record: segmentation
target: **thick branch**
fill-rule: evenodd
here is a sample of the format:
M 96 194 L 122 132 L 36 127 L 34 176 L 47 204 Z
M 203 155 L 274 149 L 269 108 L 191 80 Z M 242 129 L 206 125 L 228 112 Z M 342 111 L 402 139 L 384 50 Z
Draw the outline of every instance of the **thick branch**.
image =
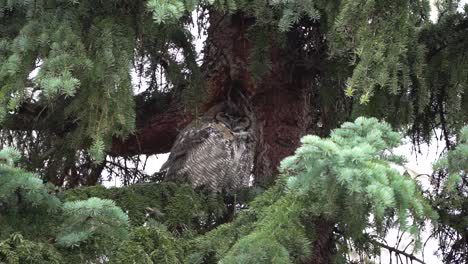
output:
M 142 154 L 152 154 L 165 153 L 169 152 L 180 130 L 192 121 L 193 115 L 182 110 L 182 109 L 174 107 L 162 112 L 155 113 L 149 117 L 145 118 L 137 123 L 142 125 L 137 126 L 137 132 L 124 140 L 115 139 L 113 143 L 112 148 L 109 154 L 113 156 L 128 156 Z
M 43 106 L 36 104 L 28 103 L 24 103 L 15 115 L 7 115 L 6 119 L 2 124 L 2 128 L 10 130 L 21 130 L 25 131 L 38 130 L 42 130 L 41 123 L 43 123 L 38 121 L 47 115 L 47 109 Z M 50 125 L 46 127 L 50 129 Z
M 169 95 L 156 102 L 151 100 L 146 101 L 139 96 L 134 97 L 137 103 L 137 115 L 136 119 L 137 126 L 135 134 L 129 136 L 125 139 L 114 139 L 113 145 L 109 154 L 113 156 L 128 156 L 140 154 L 153 154 L 169 152 L 172 145 L 180 129 L 184 128 L 193 118 L 190 112 L 184 110 L 183 106 L 174 100 Z M 39 104 L 28 103 L 23 105 L 16 114 L 8 116 L 6 120 L 2 125 L 2 129 L 28 131 L 37 130 L 48 130 L 55 134 L 60 135 L 74 129 L 76 125 L 71 122 L 65 122 L 61 116 L 57 116 L 57 111 L 51 114 L 48 108 Z

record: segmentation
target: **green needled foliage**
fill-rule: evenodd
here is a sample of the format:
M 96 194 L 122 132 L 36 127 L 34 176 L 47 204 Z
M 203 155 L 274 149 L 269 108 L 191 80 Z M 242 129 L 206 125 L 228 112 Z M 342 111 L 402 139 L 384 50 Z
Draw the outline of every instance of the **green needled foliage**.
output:
M 109 263 L 143 263 L 154 264 L 158 263 L 165 264 L 170 264 L 185 263 L 184 260 L 186 244 L 184 239 L 175 237 L 172 233 L 167 230 L 166 226 L 165 226 L 152 220 L 149 221 L 145 227 L 138 227 L 133 230 L 131 234 L 130 240 L 125 242 L 118 246 L 117 253 L 112 256 Z
M 191 244 L 190 239 L 209 230 L 223 222 L 227 210 L 223 196 L 194 190 L 188 185 L 178 185 L 174 183 L 160 184 L 139 184 L 126 188 L 117 188 L 107 189 L 100 187 L 80 188 L 62 192 L 43 182 L 35 175 L 13 166 L 19 157 L 19 153 L 13 149 L 2 149 L 0 153 L 0 263 L 81 263 L 107 260 L 111 263 L 127 263 L 131 259 L 139 263 L 184 263 L 187 251 Z M 158 214 L 148 215 L 148 208 L 154 211 L 158 210 Z M 29 251 L 36 251 L 28 255 Z
M 68 202 L 63 205 L 63 209 L 66 219 L 63 224 L 64 234 L 59 237 L 57 242 L 61 245 L 68 246 L 75 246 L 91 237 L 96 240 L 102 240 L 99 242 L 103 243 L 108 239 L 124 239 L 127 234 L 127 230 L 121 227 L 127 227 L 128 217 L 120 208 L 116 207 L 114 202 L 110 200 L 102 200 L 98 198 L 90 198 L 90 199 L 83 201 Z
M 372 97 L 377 89 L 385 89 L 391 94 L 395 95 L 401 90 L 409 90 L 411 83 L 410 76 L 412 72 L 421 76 L 424 65 L 424 45 L 417 44 L 417 29 L 422 26 L 422 21 L 427 18 L 430 10 L 428 0 L 417 3 L 408 0 L 394 1 L 390 3 L 383 1 L 357 1 L 353 0 L 335 1 L 283 1 L 279 0 L 270 2 L 261 0 L 249 1 L 231 1 L 205 1 L 149 1 L 148 6 L 152 12 L 157 23 L 170 22 L 180 18 L 184 13 L 193 11 L 196 5 L 210 4 L 220 9 L 231 12 L 242 11 L 252 15 L 258 19 L 257 25 L 271 34 L 282 34 L 279 32 L 287 32 L 305 20 L 320 21 L 327 31 L 331 57 L 343 57 L 347 59 L 354 69 L 346 84 L 346 92 L 349 97 L 357 94 L 361 103 L 369 103 Z M 267 53 L 270 39 L 263 41 L 256 39 L 253 54 L 262 46 Z M 252 35 L 254 39 L 261 33 L 260 29 Z M 268 26 L 274 26 L 273 30 L 268 30 Z M 259 62 L 255 60 L 250 63 L 255 64 Z M 263 69 L 251 68 L 260 71 Z
M 466 253 L 468 249 L 468 244 L 464 240 L 464 235 L 468 227 L 468 179 L 467 175 L 468 167 L 468 126 L 465 126 L 459 133 L 456 146 L 447 153 L 435 164 L 434 168 L 436 172 L 435 176 L 434 185 L 437 191 L 434 201 L 434 205 L 441 217 L 436 234 L 439 239 L 440 247 L 440 251 L 446 263 L 462 263 L 468 261 L 468 257 Z
M 444 185 L 445 190 L 448 193 L 455 192 L 457 185 L 462 184 L 462 180 L 466 180 L 468 168 L 468 126 L 464 126 L 461 130 L 458 137 L 458 144 L 452 150 L 447 153 L 435 164 L 434 169 L 437 170 L 445 170 L 448 175 Z
M 12 166 L 19 155 L 12 149 L 1 150 L 2 172 L 0 180 L 1 214 L 0 260 L 10 263 L 18 263 L 28 259 L 25 250 L 41 249 L 33 263 L 77 263 L 89 261 L 103 261 L 107 263 L 127 263 L 132 260 L 141 263 L 298 263 L 313 255 L 315 242 L 325 232 L 316 223 L 328 223 L 334 263 L 348 263 L 353 254 L 371 257 L 380 255 L 381 242 L 392 227 L 411 233 L 415 241 L 414 250 L 421 249 L 420 233 L 426 220 L 437 221 L 445 228 L 438 229 L 441 237 L 451 230 L 462 230 L 466 222 L 453 222 L 451 209 L 463 212 L 463 202 L 466 196 L 462 179 L 466 178 L 466 128 L 460 133 L 458 145 L 436 167 L 453 175 L 448 178 L 439 200 L 434 202 L 425 197 L 418 183 L 407 174 L 402 174 L 392 168 L 392 164 L 401 164 L 404 160 L 390 151 L 399 145 L 400 137 L 388 124 L 375 119 L 361 117 L 334 130 L 327 139 L 308 135 L 301 139 L 301 145 L 293 155 L 281 162 L 281 175 L 276 184 L 252 201 L 239 199 L 237 205 L 246 207 L 229 223 L 225 223 L 227 197 L 192 189 L 187 185 L 179 185 L 175 183 L 139 184 L 123 188 L 88 187 L 69 190 L 56 196 L 47 192 L 41 192 L 42 201 L 54 200 L 54 203 L 31 204 L 27 199 L 30 192 L 24 192 L 24 200 L 7 199 L 10 187 L 21 190 L 31 188 L 24 184 L 18 186 L 11 183 L 14 176 L 21 182 L 33 174 L 15 174 L 23 171 Z M 32 227 L 13 222 L 14 213 L 20 214 Z M 45 190 L 46 186 L 36 182 L 36 190 Z M 22 211 L 28 205 L 39 210 Z M 41 223 L 31 221 L 34 217 L 45 220 Z M 117 205 L 127 211 L 127 215 Z
M 314 244 L 322 234 L 314 224 L 321 221 L 329 225 L 336 262 L 345 261 L 353 250 L 370 256 L 377 253 L 379 241 L 391 226 L 409 230 L 418 242 L 422 221 L 436 218 L 433 207 L 440 216 L 442 249 L 446 262 L 464 260 L 467 243 L 458 237 L 466 231 L 466 200 L 466 129 L 456 138 L 457 133 L 468 121 L 467 7 L 458 9 L 456 0 L 435 1 L 439 14 L 435 22 L 429 21 L 429 0 L 272 0 L 99 0 L 0 0 L 0 146 L 15 146 L 22 156 L 10 149 L 0 151 L 0 262 L 28 262 L 34 255 L 36 263 L 128 262 L 131 255 L 141 263 L 298 263 L 314 253 Z M 95 187 L 60 192 L 58 188 L 97 184 L 114 139 L 122 139 L 136 131 L 136 118 L 141 126 L 149 125 L 154 112 L 167 114 L 168 124 L 181 124 L 180 115 L 211 96 L 207 93 L 222 87 L 207 87 L 203 77 L 219 86 L 230 83 L 238 67 L 250 69 L 241 76 L 256 82 L 250 88 L 255 104 L 270 97 L 269 86 L 276 92 L 305 96 L 303 109 L 298 112 L 313 116 L 303 126 L 325 136 L 344 121 L 360 116 L 376 117 L 409 134 L 416 144 L 430 139 L 435 128 L 441 128 L 450 151 L 440 165 L 431 207 L 415 181 L 396 172 L 389 164 L 403 162 L 391 154 L 391 149 L 398 145 L 399 137 L 387 124 L 363 117 L 334 131 L 329 138 L 305 136 L 295 154 L 281 162 L 281 176 L 277 184 L 250 203 L 231 197 L 207 194 L 183 185 L 170 184 L 140 185 L 118 189 Z M 193 43 L 192 18 L 196 11 L 199 31 L 210 34 L 201 67 Z M 232 47 L 215 47 L 218 36 L 240 38 Z M 263 124 L 269 122 L 256 104 L 253 109 L 260 133 Z M 209 68 L 213 60 L 226 60 L 226 66 Z M 45 253 L 28 256 L 25 252 L 39 249 Z M 141 146 L 132 146 L 121 151 L 138 152 Z M 218 103 L 223 95 L 214 92 L 220 98 L 208 98 Z M 249 65 L 236 65 L 238 57 Z M 210 78 L 219 74 L 220 80 L 213 82 Z M 297 123 L 280 120 L 292 127 Z
M 19 157 L 19 153 L 13 149 L 4 149 L 0 151 L 0 227 L 0 239 L 7 237 L 13 232 L 24 231 L 28 238 L 44 235 L 50 228 L 55 229 L 48 224 L 47 219 L 49 215 L 57 214 L 60 210 L 61 202 L 54 196 L 49 194 L 55 190 L 49 185 L 45 185 L 42 180 L 32 173 L 14 167 L 14 163 Z M 30 222 L 36 222 L 38 226 L 32 226 Z
M 99 252 L 109 240 L 120 241 L 125 239 L 128 234 L 128 217 L 120 208 L 115 206 L 113 201 L 96 198 L 81 201 L 62 203 L 54 194 L 55 190 L 41 180 L 35 175 L 18 168 L 14 167 L 15 160 L 19 158 L 19 153 L 13 149 L 2 149 L 0 153 L 0 261 L 8 263 L 62 263 L 57 251 L 64 249 L 55 249 L 50 242 L 55 240 L 59 246 L 68 247 L 78 246 L 83 243 L 93 244 L 93 252 Z M 29 251 L 37 251 L 31 255 L 26 253 Z
M 102 163 L 112 138 L 123 138 L 135 131 L 135 94 L 131 75 L 132 69 L 141 77 L 150 79 L 147 99 L 167 94 L 171 87 L 187 86 L 196 91 L 201 83 L 198 77 L 199 71 L 193 46 L 191 42 L 192 35 L 183 24 L 154 24 L 150 13 L 146 13 L 146 1 L 73 1 L 64 0 L 46 1 L 0 1 L 0 124 L 8 126 L 9 122 L 18 125 L 11 118 L 30 106 L 39 110 L 25 125 L 43 127 L 48 136 L 40 141 L 46 141 L 47 154 L 40 163 L 63 163 L 59 167 L 49 166 L 50 173 L 59 173 L 67 166 L 61 158 L 66 156 L 75 161 L 88 154 L 97 163 Z M 162 87 L 161 77 L 168 87 Z M 180 50 L 179 56 L 172 53 Z M 13 144 L 22 144 L 20 140 Z M 164 69 L 160 64 L 164 62 Z
M 409 230 L 416 240 L 415 250 L 420 249 L 420 231 L 425 220 L 436 220 L 437 216 L 416 181 L 405 174 L 401 174 L 391 167 L 391 163 L 402 163 L 401 157 L 392 155 L 390 151 L 400 143 L 399 133 L 393 132 L 388 124 L 379 122 L 373 118 L 359 118 L 353 123 L 345 123 L 338 129 L 334 130 L 329 138 L 324 139 L 314 136 L 304 136 L 301 141 L 302 145 L 297 149 L 294 155 L 283 160 L 281 164 L 282 177 L 274 188 L 256 199 L 249 209 L 241 213 L 234 223 L 219 228 L 206 236 L 206 241 L 201 242 L 200 251 L 206 250 L 203 245 L 209 245 L 208 240 L 216 248 L 215 252 L 221 263 L 295 263 L 309 256 L 311 246 L 318 234 L 325 230 L 316 230 L 314 224 L 315 220 L 323 220 L 334 225 L 333 235 L 337 251 L 336 262 L 340 259 L 348 259 L 350 254 L 355 251 L 370 255 L 378 254 L 378 250 L 374 251 L 374 242 L 385 237 L 389 227 L 397 227 L 403 230 Z
M 1 100 L 7 105 L 9 111 L 16 111 L 24 102 L 29 102 L 34 96 L 32 87 L 40 87 L 40 97 L 45 105 L 56 105 L 62 100 L 71 102 L 63 109 L 64 118 L 69 118 L 85 121 L 75 133 L 74 138 L 92 137 L 94 141 L 91 152 L 99 162 L 103 155 L 103 145 L 101 137 L 122 136 L 129 134 L 133 130 L 134 116 L 134 108 L 129 70 L 132 60 L 133 42 L 128 41 L 127 36 L 134 34 L 129 29 L 112 19 L 102 19 L 89 28 L 88 35 L 90 42 L 84 43 L 79 31 L 79 27 L 73 19 L 77 14 L 72 14 L 64 7 L 51 12 L 42 10 L 42 17 L 34 16 L 29 19 L 15 38 L 9 41 L 8 45 L 9 51 L 5 55 L 6 63 L 2 65 L 0 72 L 0 80 L 3 85 Z M 37 66 L 41 67 L 32 84 L 27 84 L 30 71 Z M 85 45 L 94 47 L 92 52 L 87 52 Z M 127 101 L 115 100 L 116 96 Z M 17 6 L 13 10 L 21 10 L 21 6 Z
M 392 131 L 389 125 L 385 123 L 380 123 L 375 119 L 358 118 L 354 123 L 345 123 L 340 128 L 333 131 L 329 139 L 322 139 L 312 136 L 306 136 L 301 141 L 303 145 L 296 151 L 295 155 L 284 160 L 281 167 L 284 174 L 295 176 L 288 179 L 288 187 L 297 198 L 302 197 L 309 201 L 309 206 L 311 213 L 336 222 L 346 241 L 354 243 L 371 230 L 382 239 L 385 235 L 386 230 L 384 225 L 398 225 L 400 229 L 404 230 L 408 229 L 417 241 L 416 246 L 420 243 L 419 237 L 420 223 L 428 218 L 435 220 L 437 216 L 426 199 L 422 195 L 421 189 L 416 181 L 407 175 L 401 174 L 390 166 L 393 161 L 401 164 L 402 158 L 391 154 L 391 149 L 398 146 L 400 138 L 398 133 Z
M 253 24 L 247 27 L 247 37 L 251 45 L 248 64 L 252 79 L 260 84 L 273 69 L 272 50 L 280 46 L 291 54 L 297 54 L 297 65 L 319 69 L 315 85 L 326 109 L 335 109 L 336 99 L 345 91 L 352 109 L 341 109 L 337 116 L 354 116 L 369 115 L 386 120 L 394 126 L 409 130 L 416 143 L 429 139 L 434 127 L 443 127 L 447 141 L 466 123 L 468 61 L 465 49 L 468 42 L 465 30 L 468 19 L 465 11 L 457 11 L 457 1 L 438 1 L 440 16 L 436 24 L 429 21 L 429 1 L 400 0 L 396 1 L 328 0 L 301 1 L 231 0 L 226 1 L 172 0 L 127 1 L 123 0 L 85 1 L 61 0 L 49 1 L 0 1 L 0 120 L 6 129 L 0 135 L 11 139 L 21 149 L 30 149 L 31 143 L 25 141 L 23 133 L 13 133 L 9 128 L 31 131 L 38 128 L 41 147 L 23 161 L 32 169 L 48 175 L 61 174 L 73 165 L 94 162 L 102 165 L 113 138 L 124 138 L 134 132 L 138 103 L 153 102 L 156 107 L 164 108 L 169 96 L 180 97 L 181 107 L 194 108 L 208 96 L 193 43 L 194 37 L 190 30 L 192 12 L 198 11 L 200 31 L 205 31 L 211 26 L 203 23 L 209 20 L 208 11 L 230 14 L 241 14 Z M 136 86 L 145 86 L 141 78 L 138 85 L 132 84 L 131 72 L 147 80 L 148 89 L 135 102 Z
M 0 263 L 17 264 L 27 263 L 36 264 L 60 264 L 64 262 L 57 250 L 51 245 L 47 243 L 36 242 L 25 239 L 21 234 L 14 233 L 7 239 L 0 241 Z

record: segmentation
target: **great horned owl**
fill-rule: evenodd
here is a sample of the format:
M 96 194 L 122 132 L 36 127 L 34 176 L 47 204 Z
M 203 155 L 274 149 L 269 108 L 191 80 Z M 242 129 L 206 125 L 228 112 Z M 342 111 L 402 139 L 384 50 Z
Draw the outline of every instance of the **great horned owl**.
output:
M 253 165 L 254 153 L 253 122 L 251 117 L 237 111 L 223 111 L 212 114 L 206 115 L 201 118 L 194 121 L 179 133 L 173 146 L 167 162 L 162 166 L 161 171 L 165 171 L 165 179 L 175 181 L 188 181 L 195 187 L 205 186 L 212 191 L 234 190 L 248 185 Z

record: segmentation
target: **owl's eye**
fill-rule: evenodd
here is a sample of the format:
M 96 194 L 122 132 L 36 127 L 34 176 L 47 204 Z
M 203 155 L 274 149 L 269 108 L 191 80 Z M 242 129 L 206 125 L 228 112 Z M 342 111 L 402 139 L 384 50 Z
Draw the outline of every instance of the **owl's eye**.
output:
M 240 117 L 242 118 L 238 118 L 233 126 L 233 129 L 231 129 L 235 132 L 238 132 L 245 131 L 249 128 L 251 124 L 251 120 L 247 117 Z
M 229 115 L 223 112 L 220 112 L 216 114 L 215 119 L 217 122 L 221 123 L 226 126 L 226 127 L 231 129 L 231 119 Z

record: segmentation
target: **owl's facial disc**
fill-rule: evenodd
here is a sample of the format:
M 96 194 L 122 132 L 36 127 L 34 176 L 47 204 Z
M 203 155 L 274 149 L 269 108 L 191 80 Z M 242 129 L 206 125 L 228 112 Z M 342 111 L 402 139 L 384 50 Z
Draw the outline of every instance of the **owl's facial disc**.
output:
M 230 129 L 231 129 L 231 118 L 229 114 L 222 112 L 220 112 L 216 114 L 215 119 L 218 122 L 222 124 L 226 127 Z
M 249 129 L 251 125 L 251 120 L 247 117 L 244 116 L 236 119 L 234 124 L 233 127 L 232 131 L 235 132 L 240 132 L 245 131 Z

